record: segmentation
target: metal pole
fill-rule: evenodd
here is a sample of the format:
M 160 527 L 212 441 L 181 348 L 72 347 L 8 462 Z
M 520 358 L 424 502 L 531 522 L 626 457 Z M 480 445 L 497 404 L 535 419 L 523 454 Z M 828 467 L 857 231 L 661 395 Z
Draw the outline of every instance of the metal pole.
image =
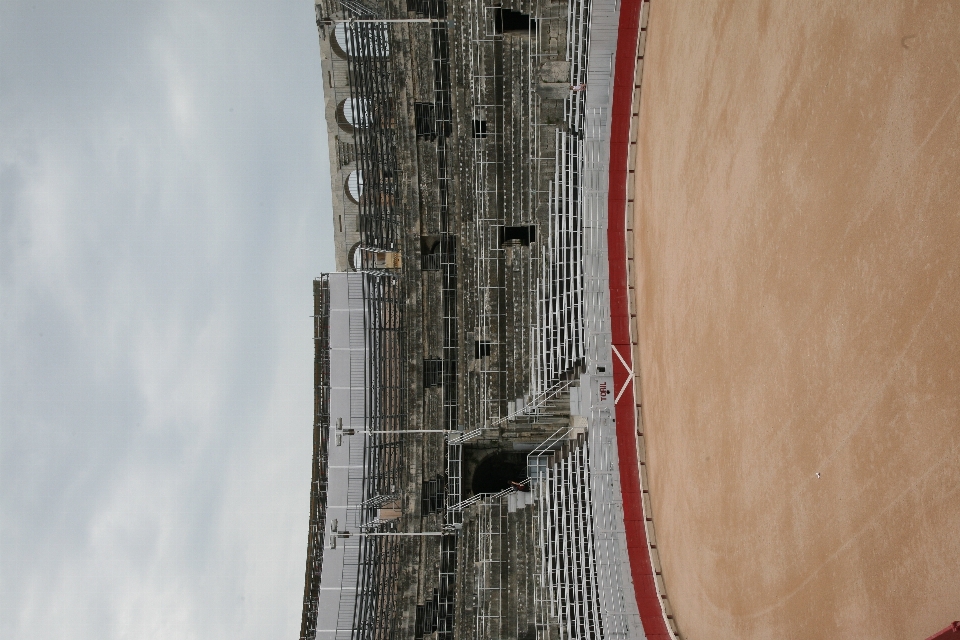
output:
M 351 534 L 358 537 L 379 536 L 407 536 L 411 537 L 434 536 L 450 535 L 450 532 L 436 531 L 438 532 L 371 532 Z
M 414 19 L 410 18 L 406 19 L 346 19 L 324 18 L 320 23 L 328 25 L 344 23 L 350 24 L 353 23 L 443 23 L 447 21 L 445 20 L 426 18 Z
M 436 429 L 425 429 L 407 430 L 384 430 L 362 431 L 357 431 L 356 433 L 367 435 L 382 434 L 394 434 L 417 433 L 450 433 L 450 430 Z
M 350 538 L 371 537 L 415 537 L 438 536 L 453 535 L 454 531 L 410 532 L 339 532 L 332 533 L 331 541 L 338 539 L 343 540 L 349 540 Z
M 451 430 L 441 429 L 408 429 L 386 430 L 364 430 L 362 426 L 346 425 L 343 424 L 343 418 L 337 418 L 335 428 L 337 432 L 344 432 L 345 429 L 351 429 L 353 433 L 344 433 L 344 435 L 367 434 L 387 435 L 392 434 L 417 433 L 451 433 Z

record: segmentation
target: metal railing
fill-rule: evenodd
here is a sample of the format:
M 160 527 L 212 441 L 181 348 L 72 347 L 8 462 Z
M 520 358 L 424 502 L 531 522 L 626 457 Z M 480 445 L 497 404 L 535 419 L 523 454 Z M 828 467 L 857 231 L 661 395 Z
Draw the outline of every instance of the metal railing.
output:
M 561 639 L 604 638 L 604 618 L 597 592 L 597 571 L 595 553 L 589 446 L 581 434 L 575 439 L 564 439 L 556 450 L 538 452 L 528 457 L 528 464 L 535 476 L 531 477 L 531 486 L 536 499 L 538 519 L 538 546 L 541 550 L 540 583 L 546 592 L 539 600 L 541 606 L 549 607 L 537 618 L 556 620 Z

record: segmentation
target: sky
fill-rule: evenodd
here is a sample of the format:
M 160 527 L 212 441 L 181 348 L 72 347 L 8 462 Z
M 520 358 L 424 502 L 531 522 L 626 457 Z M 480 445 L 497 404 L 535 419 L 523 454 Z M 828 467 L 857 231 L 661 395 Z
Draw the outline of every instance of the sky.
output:
M 3 0 L 0 4 L 0 637 L 8 640 L 149 638 L 188 639 L 296 638 L 299 630 L 308 517 L 312 416 L 312 278 L 334 269 L 328 163 L 318 40 L 311 0 L 34 2 Z

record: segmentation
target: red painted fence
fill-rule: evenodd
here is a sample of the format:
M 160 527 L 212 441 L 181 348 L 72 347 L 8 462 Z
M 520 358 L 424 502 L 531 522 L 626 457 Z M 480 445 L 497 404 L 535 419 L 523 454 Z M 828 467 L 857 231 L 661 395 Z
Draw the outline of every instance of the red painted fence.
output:
M 927 640 L 960 640 L 960 621 L 954 621 L 951 625 L 926 639 Z
M 608 215 L 608 239 L 612 340 L 614 347 L 629 367 L 633 369 L 626 259 L 626 203 L 632 101 L 637 48 L 640 26 L 641 0 L 621 0 L 611 122 Z M 639 461 L 637 457 L 636 418 L 632 389 L 626 389 L 616 407 L 616 417 L 620 472 L 628 552 L 636 597 L 645 633 L 649 640 L 668 640 L 670 635 L 665 622 L 656 588 L 654 572 L 650 559 L 643 511 Z M 630 370 L 614 356 L 614 382 L 618 392 L 632 382 Z

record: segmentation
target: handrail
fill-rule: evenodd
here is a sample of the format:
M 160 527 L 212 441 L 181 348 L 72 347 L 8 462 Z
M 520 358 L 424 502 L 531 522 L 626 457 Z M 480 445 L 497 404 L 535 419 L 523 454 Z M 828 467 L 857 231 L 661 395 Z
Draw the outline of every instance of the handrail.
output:
M 476 494 L 464 500 L 457 504 L 447 508 L 448 511 L 460 511 L 482 500 L 487 499 L 494 500 L 499 499 L 509 494 L 518 492 L 517 488 L 512 486 L 495 493 L 484 493 Z M 530 478 L 528 478 L 516 484 L 522 486 L 528 486 Z
M 529 404 L 524 405 L 524 407 L 494 421 L 491 422 L 492 426 L 496 426 L 520 416 L 527 415 L 534 415 L 534 411 L 538 409 L 572 385 L 575 379 L 571 379 L 560 381 L 540 394 L 534 397 L 533 401 Z
M 463 432 L 458 436 L 454 438 L 448 438 L 448 444 L 453 445 L 459 445 L 481 435 L 483 428 L 481 427 L 468 432 Z

